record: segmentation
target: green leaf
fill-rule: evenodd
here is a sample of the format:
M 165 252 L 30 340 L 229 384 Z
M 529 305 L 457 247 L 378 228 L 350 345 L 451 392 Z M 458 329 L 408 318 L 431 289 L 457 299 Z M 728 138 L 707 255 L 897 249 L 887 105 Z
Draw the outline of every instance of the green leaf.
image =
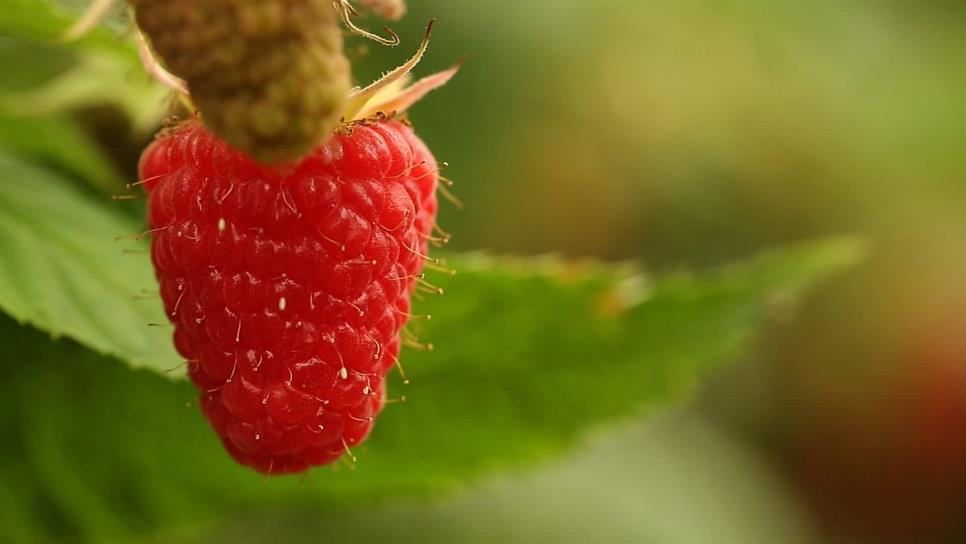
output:
M 179 363 L 166 332 L 150 328 L 147 323 L 165 323 L 165 318 L 157 300 L 133 300 L 145 290 L 156 290 L 146 245 L 132 240 L 115 241 L 115 237 L 136 233 L 141 229 L 139 225 L 94 203 L 63 179 L 52 173 L 27 164 L 0 152 L 0 255 L 0 308 L 20 321 L 29 323 L 56 336 L 65 335 L 77 340 L 101 353 L 118 356 L 136 366 L 149 366 L 159 371 Z M 137 251 L 126 255 L 124 250 Z
M 769 254 L 748 263 L 697 276 L 675 276 L 646 286 L 632 268 L 542 260 L 502 260 L 470 255 L 451 259 L 461 272 L 448 284 L 448 295 L 423 302 L 419 311 L 431 311 L 435 319 L 423 323 L 421 335 L 436 342 L 436 352 L 405 352 L 403 358 L 413 383 L 404 387 L 393 375 L 389 395 L 406 394 L 407 402 L 388 406 L 368 443 L 356 450 L 359 466 L 317 470 L 307 478 L 274 478 L 267 481 L 229 459 L 192 402 L 197 395 L 190 384 L 107 361 L 69 342 L 51 343 L 24 329 L 0 326 L 0 338 L 15 353 L 29 353 L 29 360 L 11 361 L 1 369 L 10 393 L 3 402 L 19 402 L 31 409 L 9 410 L 3 433 L 21 454 L 2 470 L 14 473 L 23 463 L 30 468 L 26 481 L 38 504 L 53 505 L 55 522 L 30 527 L 50 541 L 78 535 L 90 541 L 121 540 L 153 530 L 211 522 L 254 509 L 339 508 L 405 493 L 432 494 L 500 468 L 536 461 L 561 452 L 591 426 L 684 397 L 701 375 L 738 354 L 763 318 L 797 297 L 815 280 L 856 260 L 861 248 L 852 240 L 805 245 Z
M 50 0 L 5 0 L 4 9 L 0 10 L 0 35 L 14 36 L 19 38 L 42 39 L 55 39 L 69 27 L 71 20 L 66 14 L 57 11 Z
M 0 66 L 4 66 L 4 76 L 0 81 L 0 92 L 6 93 L 27 91 L 47 83 L 68 69 L 77 60 L 73 50 L 62 46 L 0 36 Z
M 138 133 L 146 134 L 157 127 L 166 109 L 171 103 L 170 92 L 144 74 L 139 62 L 115 51 L 91 51 L 79 52 L 75 65 L 42 85 L 25 92 L 0 94 L 0 111 L 23 116 L 41 116 L 54 114 L 88 106 L 110 104 L 119 107 L 131 120 L 133 130 Z
M 684 544 L 787 544 L 819 542 L 810 530 L 807 514 L 765 457 L 745 440 L 684 410 L 660 414 L 644 426 L 638 421 L 596 434 L 577 454 L 529 473 L 502 476 L 444 501 L 414 501 L 329 514 L 309 507 L 245 516 L 199 534 L 164 534 L 159 542 L 187 544 L 278 541 L 292 544 L 325 541 L 346 544 L 381 542 L 433 544 L 467 544 L 552 542 L 556 544 L 585 544 L 589 542 Z
M 78 176 L 104 192 L 116 190 L 121 186 L 121 178 L 114 166 L 106 159 L 103 152 L 71 118 L 61 115 L 28 118 L 6 115 L 0 112 L 0 149 L 6 149 L 14 155 L 38 162 L 48 163 Z
M 146 74 L 131 38 L 130 25 L 122 14 L 126 3 L 119 1 L 116 15 L 109 18 L 113 31 L 103 25 L 91 30 L 84 38 L 66 43 L 60 38 L 88 2 L 62 2 L 31 0 L 9 0 L 15 4 L 0 10 L 0 60 L 7 70 L 0 86 L 0 111 L 17 116 L 48 116 L 87 106 L 114 105 L 121 109 L 131 121 L 132 130 L 142 136 L 154 130 L 171 104 L 171 93 Z M 74 4 L 71 10 L 61 4 Z
M 0 12 L 0 35 L 32 40 L 54 42 L 60 39 L 89 4 L 90 0 L 4 0 L 3 8 Z M 118 48 L 118 40 L 102 25 L 93 29 L 78 42 L 85 46 L 90 45 L 107 48 Z M 116 28 L 122 28 L 120 10 L 124 9 L 122 3 L 118 1 L 118 5 L 106 22 L 113 23 Z

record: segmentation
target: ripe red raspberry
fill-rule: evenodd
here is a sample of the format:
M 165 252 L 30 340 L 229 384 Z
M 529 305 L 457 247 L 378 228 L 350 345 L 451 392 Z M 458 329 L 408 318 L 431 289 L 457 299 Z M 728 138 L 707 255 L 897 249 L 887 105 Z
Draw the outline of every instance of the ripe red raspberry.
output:
M 291 473 L 331 462 L 366 438 L 384 402 L 386 371 L 392 367 L 400 350 L 400 331 L 410 314 L 410 298 L 420 274 L 436 212 L 437 163 L 423 142 L 403 122 L 383 119 L 350 125 L 297 164 L 286 167 L 264 167 L 214 137 L 198 121 L 188 121 L 160 136 L 143 154 L 139 168 L 148 196 L 148 223 L 153 230 L 152 257 L 168 317 L 175 326 L 174 339 L 177 349 L 189 362 L 189 376 L 200 389 L 203 411 L 231 454 L 241 463 L 267 474 Z

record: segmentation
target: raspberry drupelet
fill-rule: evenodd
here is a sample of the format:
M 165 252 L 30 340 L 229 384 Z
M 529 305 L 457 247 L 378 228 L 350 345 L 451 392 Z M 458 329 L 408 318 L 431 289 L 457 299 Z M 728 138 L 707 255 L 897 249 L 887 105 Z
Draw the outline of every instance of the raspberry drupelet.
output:
M 143 153 L 139 169 L 148 198 L 148 223 L 153 232 L 152 257 L 167 315 L 174 325 L 174 344 L 188 363 L 190 379 L 199 387 L 202 409 L 232 457 L 264 474 L 292 473 L 331 462 L 365 439 L 385 401 L 385 374 L 398 360 L 401 330 L 410 314 L 410 300 L 424 262 L 436 214 L 437 161 L 406 123 L 382 117 L 342 127 L 328 142 L 292 166 L 270 167 L 261 165 L 211 135 L 196 119 L 162 133 Z

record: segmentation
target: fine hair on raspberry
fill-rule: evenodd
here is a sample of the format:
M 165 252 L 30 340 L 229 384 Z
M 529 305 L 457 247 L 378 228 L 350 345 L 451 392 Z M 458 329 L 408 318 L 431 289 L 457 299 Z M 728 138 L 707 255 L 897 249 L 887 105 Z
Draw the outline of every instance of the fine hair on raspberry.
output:
M 139 169 L 148 198 L 148 223 L 153 232 L 152 257 L 167 315 L 174 325 L 175 348 L 188 361 L 189 377 L 199 389 L 203 411 L 232 457 L 264 474 L 292 473 L 334 461 L 366 438 L 386 400 L 385 374 L 398 362 L 401 332 L 411 314 L 410 301 L 422 270 L 436 216 L 437 162 L 424 144 L 403 121 L 383 117 L 346 126 L 298 163 L 280 167 L 263 166 L 215 137 L 195 119 L 163 132 L 143 153 Z

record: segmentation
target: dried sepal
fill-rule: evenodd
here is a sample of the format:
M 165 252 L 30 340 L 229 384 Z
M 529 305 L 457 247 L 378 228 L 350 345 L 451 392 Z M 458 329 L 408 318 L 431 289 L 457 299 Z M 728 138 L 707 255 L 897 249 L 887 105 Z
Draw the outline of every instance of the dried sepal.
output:
M 380 78 L 366 87 L 353 90 L 349 95 L 348 105 L 345 111 L 344 120 L 350 121 L 366 117 L 378 111 L 388 112 L 380 106 L 397 102 L 404 107 L 392 110 L 399 114 L 428 92 L 446 83 L 459 68 L 459 64 L 443 73 L 421 80 L 411 87 L 405 86 L 410 73 L 422 59 L 428 47 L 435 20 L 431 20 L 427 25 L 424 37 L 415 54 L 402 65 L 386 73 Z M 413 96 L 411 100 L 399 100 L 404 96 Z M 415 91 L 409 91 L 418 85 Z
M 410 85 L 405 85 L 405 80 L 400 80 L 401 84 L 399 89 L 392 88 L 390 93 L 379 93 L 359 111 L 356 117 L 363 118 L 371 116 L 379 112 L 388 113 L 401 113 L 420 100 L 428 93 L 448 83 L 456 74 L 462 66 L 462 61 L 446 70 L 421 79 Z

